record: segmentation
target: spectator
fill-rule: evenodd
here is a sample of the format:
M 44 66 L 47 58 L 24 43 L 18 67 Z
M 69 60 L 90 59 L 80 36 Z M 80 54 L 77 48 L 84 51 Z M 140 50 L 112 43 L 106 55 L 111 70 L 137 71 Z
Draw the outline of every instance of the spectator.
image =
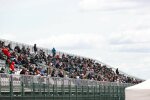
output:
M 20 74 L 25 75 L 27 71 L 26 67 L 25 69 L 24 67 L 21 72 L 20 73 Z
M 9 67 L 11 72 L 14 72 L 15 66 L 15 62 L 13 60 Z
M 52 77 L 57 77 L 56 72 L 56 70 L 54 68 L 51 74 Z
M 4 47 L 5 42 L 1 41 L 0 42 L 0 48 Z
M 53 57 L 55 57 L 56 53 L 56 51 L 54 47 L 52 50 Z
M 12 50 L 10 42 L 7 47 L 10 49 L 8 50 Z
M 37 47 L 35 43 L 33 49 L 34 47 L 34 52 L 36 55 L 37 51 Z
M 15 46 L 14 51 L 18 52 L 16 53 L 21 53 L 21 50 L 19 46 L 17 46 L 19 45 Z
M 119 71 L 117 67 L 116 72 L 116 74 L 119 75 Z
M 5 73 L 4 70 L 6 70 L 2 67 L 0 71 L 0 73 Z
M 28 52 L 26 52 L 29 57 L 30 55 L 30 48 L 28 46 L 27 51 Z
M 11 56 L 11 55 L 9 51 L 9 48 L 5 47 L 2 49 L 2 51 L 9 59 Z

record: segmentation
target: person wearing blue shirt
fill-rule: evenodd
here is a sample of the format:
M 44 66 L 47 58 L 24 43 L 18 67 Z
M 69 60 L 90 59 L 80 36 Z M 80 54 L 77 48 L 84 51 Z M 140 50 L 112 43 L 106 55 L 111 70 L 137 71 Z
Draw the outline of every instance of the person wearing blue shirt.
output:
M 54 47 L 52 50 L 53 58 L 56 54 L 56 51 Z

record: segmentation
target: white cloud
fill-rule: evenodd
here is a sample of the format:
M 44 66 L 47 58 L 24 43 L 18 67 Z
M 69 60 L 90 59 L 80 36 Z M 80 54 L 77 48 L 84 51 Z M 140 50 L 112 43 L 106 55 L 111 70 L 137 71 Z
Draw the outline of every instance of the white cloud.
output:
M 111 10 L 116 9 L 114 10 L 123 9 L 127 9 L 134 8 L 140 5 L 138 4 L 140 3 L 135 2 L 131 0 L 130 1 L 128 0 L 81 0 L 80 3 L 81 9 L 86 10 Z
M 1 34 L 1 36 L 3 39 L 10 40 L 15 40 L 16 39 L 14 34 L 6 33 L 5 34 Z
M 62 48 L 61 49 L 63 48 L 64 49 L 77 49 L 75 50 L 81 49 L 85 49 L 102 48 L 103 46 L 103 49 L 106 43 L 105 38 L 99 34 L 60 34 L 58 35 L 49 35 L 49 37 L 40 39 L 34 41 L 34 43 L 38 43 L 39 46 L 49 47 L 53 48 L 52 47 Z M 32 42 L 33 44 L 33 41 Z M 100 44 L 102 45 L 99 45 Z

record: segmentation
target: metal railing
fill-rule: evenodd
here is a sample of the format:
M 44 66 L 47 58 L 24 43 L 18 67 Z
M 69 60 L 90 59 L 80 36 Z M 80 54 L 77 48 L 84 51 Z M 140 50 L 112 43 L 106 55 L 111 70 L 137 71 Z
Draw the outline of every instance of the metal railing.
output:
M 0 100 L 125 100 L 125 95 L 124 91 L 126 87 L 133 85 L 131 84 L 112 83 L 110 82 L 102 82 L 91 80 L 72 79 L 68 78 L 61 78 L 45 76 L 39 76 L 19 75 L 14 75 L 4 74 L 0 74 Z

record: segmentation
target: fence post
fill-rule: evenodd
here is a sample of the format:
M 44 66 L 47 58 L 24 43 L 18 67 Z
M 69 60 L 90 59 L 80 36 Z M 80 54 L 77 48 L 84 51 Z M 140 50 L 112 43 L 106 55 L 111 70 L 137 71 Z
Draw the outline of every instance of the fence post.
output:
M 100 84 L 99 86 L 99 100 L 101 100 L 101 95 L 100 88 Z
M 58 86 L 57 84 L 59 80 L 60 79 L 56 78 L 55 83 L 54 87 L 55 85 L 55 92 L 57 96 L 58 94 L 58 88 L 57 90 Z
M 89 89 L 89 84 L 88 87 L 88 94 L 87 92 L 88 96 L 88 100 L 90 96 Z
M 54 83 L 53 85 L 53 100 L 54 100 L 55 91 L 54 90 Z
M 61 89 L 62 95 L 62 100 L 64 100 L 64 79 L 60 80 L 62 81 L 61 87 L 62 91 Z
M 44 85 L 43 89 L 44 87 L 44 92 L 43 90 L 44 94 L 44 100 L 46 99 L 46 93 L 45 88 L 46 90 L 45 86 L 46 88 L 45 82 L 43 85 Z
M 95 100 L 95 85 L 94 88 L 94 92 L 93 90 L 94 94 L 94 100 Z
M 81 94 L 83 100 L 84 98 L 84 97 L 83 93 L 84 95 L 83 90 L 83 84 L 82 86 L 81 90 L 82 88 L 82 94 L 81 92 L 82 96 Z
M 48 95 L 50 95 L 50 84 L 49 80 L 50 82 L 50 77 L 47 77 L 48 85 L 47 83 L 48 87 Z
M 14 99 L 13 98 L 13 81 L 12 76 L 11 74 L 9 78 L 10 84 L 10 100 Z
M 0 75 L 0 97 L 1 95 L 1 91 L 2 93 L 1 88 L 1 80 L 2 82 L 1 77 L 1 73 Z
M 32 85 L 33 91 L 33 96 L 34 100 L 35 100 L 35 83 L 33 81 L 33 87 Z
M 77 85 L 75 85 L 76 91 L 76 100 L 77 100 L 78 93 L 77 89 Z
M 106 100 L 106 86 L 104 84 L 104 91 L 103 96 L 104 100 Z
M 21 92 L 22 100 L 24 100 L 24 85 L 22 80 L 21 85 Z
M 69 85 L 68 83 L 69 89 L 69 100 L 72 100 L 70 99 L 71 95 L 71 80 L 69 78 L 68 82 L 69 80 Z
M 42 97 L 42 77 L 41 76 L 37 76 L 38 80 L 38 84 L 35 85 L 39 85 L 38 86 L 40 92 L 40 96 Z M 37 89 L 37 86 L 36 87 Z

